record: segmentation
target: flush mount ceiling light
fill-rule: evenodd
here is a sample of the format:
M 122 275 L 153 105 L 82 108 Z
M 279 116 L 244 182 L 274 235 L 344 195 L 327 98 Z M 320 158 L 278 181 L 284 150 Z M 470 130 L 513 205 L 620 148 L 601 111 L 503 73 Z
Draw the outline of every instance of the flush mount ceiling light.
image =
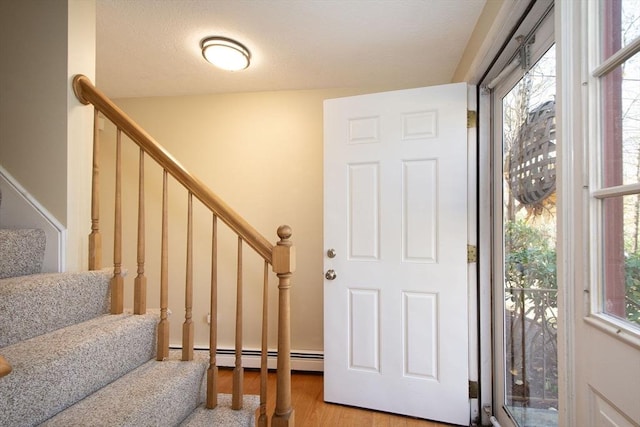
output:
M 225 70 L 234 71 L 243 70 L 249 66 L 251 54 L 245 46 L 234 40 L 223 37 L 210 37 L 205 39 L 201 42 L 202 54 L 206 60 L 215 66 Z

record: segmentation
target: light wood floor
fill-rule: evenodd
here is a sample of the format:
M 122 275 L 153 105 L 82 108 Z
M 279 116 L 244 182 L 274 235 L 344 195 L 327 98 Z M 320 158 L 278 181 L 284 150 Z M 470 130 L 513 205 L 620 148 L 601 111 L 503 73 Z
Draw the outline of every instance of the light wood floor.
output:
M 323 376 L 319 373 L 297 373 L 292 374 L 292 404 L 295 410 L 295 426 L 300 427 L 422 427 L 443 427 L 448 425 L 429 421 L 328 403 L 323 402 Z M 259 372 L 255 370 L 247 370 L 244 374 L 244 394 L 259 394 L 260 384 Z M 221 393 L 231 393 L 232 383 L 232 370 L 220 368 L 219 373 L 219 387 Z M 267 415 L 272 416 L 275 404 L 275 374 L 270 373 L 268 383 Z

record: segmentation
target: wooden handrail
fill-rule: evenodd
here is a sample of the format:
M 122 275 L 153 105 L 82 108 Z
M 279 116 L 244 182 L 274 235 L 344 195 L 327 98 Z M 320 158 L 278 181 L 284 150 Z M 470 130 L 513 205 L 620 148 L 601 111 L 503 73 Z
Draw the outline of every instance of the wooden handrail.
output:
M 125 113 L 112 102 L 83 75 L 76 75 L 73 80 L 73 87 L 76 97 L 84 104 L 91 104 L 107 118 L 119 128 L 161 166 L 235 232 L 267 262 L 272 263 L 272 257 L 273 245 L 253 227 L 197 178 L 191 174 L 169 153 Z
M 12 367 L 4 357 L 0 355 L 0 378 L 5 376 L 7 375 L 12 371 Z

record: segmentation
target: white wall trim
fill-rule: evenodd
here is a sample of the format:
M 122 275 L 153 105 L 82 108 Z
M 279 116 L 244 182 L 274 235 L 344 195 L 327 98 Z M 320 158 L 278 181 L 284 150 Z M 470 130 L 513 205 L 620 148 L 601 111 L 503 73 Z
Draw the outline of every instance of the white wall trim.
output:
M 0 165 L 0 188 L 2 192 L 2 206 L 0 206 L 0 223 L 3 228 L 42 228 L 46 235 L 46 248 L 42 272 L 60 272 L 65 270 L 66 228 L 42 205 L 4 168 Z

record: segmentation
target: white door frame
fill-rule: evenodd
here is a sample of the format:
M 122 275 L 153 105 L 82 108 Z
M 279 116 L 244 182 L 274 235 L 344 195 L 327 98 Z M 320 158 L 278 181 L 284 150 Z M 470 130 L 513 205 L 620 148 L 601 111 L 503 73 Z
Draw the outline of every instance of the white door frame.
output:
M 558 185 L 558 239 L 557 243 L 558 257 L 558 300 L 559 316 L 563 316 L 566 321 L 560 322 L 558 330 L 558 358 L 559 414 L 558 421 L 560 426 L 571 426 L 576 417 L 578 405 L 575 387 L 575 329 L 572 319 L 576 318 L 576 305 L 580 300 L 574 300 L 575 289 L 568 285 L 575 283 L 577 250 L 581 245 L 572 227 L 567 227 L 575 218 L 575 209 L 582 197 L 582 193 L 575 193 L 576 183 L 582 182 L 581 178 L 565 172 L 572 170 L 573 156 L 567 153 L 572 153 L 579 158 L 580 154 L 575 151 L 581 145 L 576 142 L 582 139 L 582 104 L 580 92 L 575 89 L 580 87 L 581 72 L 576 63 L 581 54 L 581 35 L 579 31 L 581 20 L 579 2 L 558 2 L 555 19 L 558 78 L 560 83 L 557 87 L 557 115 L 563 119 L 557 129 L 557 137 L 562 143 L 558 152 L 558 174 L 561 178 Z
M 478 276 L 479 266 L 477 262 L 468 262 L 468 270 L 467 274 L 468 280 L 469 340 L 469 381 L 480 384 L 480 367 L 479 360 L 481 349 L 481 344 L 479 330 L 479 318 L 480 296 Z M 475 126 L 468 125 L 467 138 L 467 147 L 468 178 L 467 191 L 468 199 L 467 204 L 468 208 L 467 221 L 468 239 L 467 244 L 476 248 L 477 254 L 478 242 L 478 213 L 480 201 L 478 197 L 478 135 L 476 122 Z M 478 105 L 477 86 L 468 86 L 467 107 L 469 111 L 478 111 Z M 470 397 L 470 419 L 479 421 L 481 416 L 480 399 Z
M 477 86 L 477 106 L 478 116 L 476 134 L 477 142 L 475 151 L 477 163 L 470 171 L 477 172 L 477 203 L 476 224 L 473 228 L 476 232 L 478 260 L 475 266 L 478 281 L 476 291 L 478 312 L 477 317 L 478 324 L 469 330 L 477 335 L 478 347 L 477 363 L 479 386 L 479 398 L 472 402 L 472 413 L 479 412 L 480 425 L 490 425 L 490 414 L 492 410 L 493 398 L 492 301 L 491 278 L 491 254 L 492 238 L 491 209 L 490 128 L 490 97 L 478 86 L 485 78 L 491 67 L 498 67 L 506 65 L 506 61 L 493 63 L 503 48 L 505 41 L 512 37 L 512 31 L 530 6 L 528 1 L 504 1 L 493 22 L 468 71 L 463 77 L 464 81 Z M 469 272 L 471 277 L 473 265 Z M 488 408 L 489 414 L 483 409 Z
M 509 62 L 509 56 L 500 54 L 515 49 L 516 44 L 514 39 L 516 27 L 523 22 L 522 17 L 529 12 L 534 2 L 520 1 L 505 1 L 496 16 L 493 24 L 464 79 L 470 84 L 478 85 L 478 149 L 477 153 L 478 193 L 477 203 L 478 207 L 477 227 L 478 249 L 478 291 L 479 375 L 479 398 L 478 403 L 481 425 L 491 425 L 490 417 L 493 413 L 493 383 L 495 373 L 493 367 L 493 303 L 492 280 L 493 259 L 492 250 L 494 230 L 491 217 L 492 201 L 492 172 L 491 168 L 492 146 L 491 124 L 492 114 L 490 92 L 482 87 L 498 75 Z M 566 354 L 559 355 L 559 365 L 566 368 Z M 559 378 L 561 390 L 566 388 L 566 376 Z M 545 10 L 550 1 L 539 2 L 537 7 Z M 556 12 L 556 32 L 559 25 Z M 541 12 L 535 9 L 531 16 Z

